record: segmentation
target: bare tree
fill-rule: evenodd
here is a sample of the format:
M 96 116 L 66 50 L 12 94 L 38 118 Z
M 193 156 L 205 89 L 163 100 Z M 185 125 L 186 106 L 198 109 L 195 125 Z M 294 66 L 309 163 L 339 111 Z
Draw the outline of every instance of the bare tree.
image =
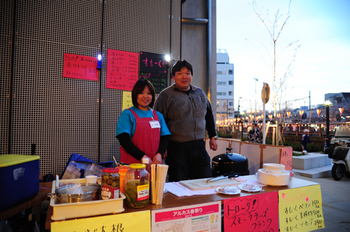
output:
M 280 36 L 282 32 L 286 26 L 288 21 L 290 18 L 290 8 L 292 0 L 290 0 L 288 6 L 288 11 L 284 18 L 278 9 L 276 13 L 275 13 L 272 20 L 269 19 L 269 10 L 266 11 L 266 18 L 257 10 L 257 6 L 256 1 L 251 2 L 253 3 L 248 3 L 252 8 L 259 21 L 263 24 L 267 31 L 271 40 L 273 47 L 273 63 L 273 99 L 274 117 L 276 117 L 277 111 L 277 103 L 281 109 L 283 103 L 282 98 L 282 91 L 287 80 L 289 78 L 293 75 L 293 65 L 297 52 L 300 47 L 299 41 L 297 40 L 286 45 L 281 51 L 278 56 L 277 51 L 277 46 Z M 293 48 L 294 46 L 294 54 L 282 75 L 278 77 L 277 74 L 277 61 L 283 56 L 286 49 Z M 267 49 L 266 45 L 264 49 Z M 280 92 L 280 98 L 278 96 Z

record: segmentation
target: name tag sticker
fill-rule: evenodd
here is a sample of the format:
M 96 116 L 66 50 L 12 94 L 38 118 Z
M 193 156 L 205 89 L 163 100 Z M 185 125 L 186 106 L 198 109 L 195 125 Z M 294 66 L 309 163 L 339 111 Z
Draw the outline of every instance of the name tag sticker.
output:
M 149 122 L 152 129 L 156 128 L 160 128 L 160 124 L 159 121 L 151 121 Z

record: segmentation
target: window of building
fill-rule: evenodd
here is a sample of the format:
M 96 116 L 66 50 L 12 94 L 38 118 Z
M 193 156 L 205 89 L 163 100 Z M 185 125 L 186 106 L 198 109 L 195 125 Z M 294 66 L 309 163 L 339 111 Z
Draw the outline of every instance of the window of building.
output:
M 231 101 L 229 101 L 229 106 L 233 107 L 231 106 L 233 106 L 233 102 Z
M 230 75 L 233 74 L 233 70 L 229 70 L 229 73 Z
M 228 81 L 229 85 L 233 85 L 233 81 L 229 81 L 229 83 Z
M 222 71 L 217 71 L 217 74 L 222 74 Z
M 233 91 L 229 91 L 229 96 L 232 96 L 233 95 Z
M 226 82 L 222 81 L 220 81 L 216 83 L 218 84 L 216 85 L 226 85 Z

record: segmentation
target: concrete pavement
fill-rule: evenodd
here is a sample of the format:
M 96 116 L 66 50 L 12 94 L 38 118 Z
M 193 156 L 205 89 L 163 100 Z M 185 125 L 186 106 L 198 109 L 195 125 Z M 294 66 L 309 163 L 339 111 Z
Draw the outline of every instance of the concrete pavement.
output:
M 321 188 L 322 199 L 323 207 L 323 212 L 325 223 L 325 228 L 316 230 L 322 232 L 322 231 L 337 232 L 350 232 L 350 178 L 343 177 L 340 181 L 335 181 L 332 177 L 318 178 L 311 178 L 295 174 L 296 177 L 310 181 L 315 182 L 320 184 Z

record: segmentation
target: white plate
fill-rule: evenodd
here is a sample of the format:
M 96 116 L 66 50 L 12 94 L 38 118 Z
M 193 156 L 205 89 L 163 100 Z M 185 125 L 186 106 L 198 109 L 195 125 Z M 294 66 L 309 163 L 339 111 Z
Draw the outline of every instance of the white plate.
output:
M 241 190 L 236 187 L 228 186 L 224 187 L 220 187 L 216 188 L 216 192 L 219 193 L 227 195 L 236 195 L 241 193 Z
M 244 185 L 239 185 L 238 188 L 243 191 L 250 192 L 260 192 L 262 189 L 262 187 L 257 185 L 249 184 L 242 184 Z

